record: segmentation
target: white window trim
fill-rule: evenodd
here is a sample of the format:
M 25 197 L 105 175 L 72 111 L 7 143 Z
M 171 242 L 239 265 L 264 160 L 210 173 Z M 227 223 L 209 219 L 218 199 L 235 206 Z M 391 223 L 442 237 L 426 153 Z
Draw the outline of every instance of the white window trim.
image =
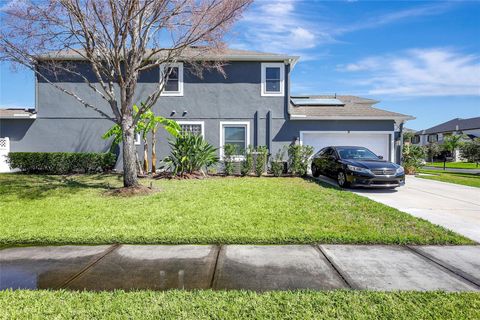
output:
M 135 133 L 135 134 L 134 138 L 135 136 L 134 143 L 136 145 L 141 145 L 141 138 L 140 133 Z
M 284 96 L 285 78 L 285 67 L 284 63 L 262 63 L 261 66 L 261 96 Z M 280 68 L 280 91 L 278 92 L 267 92 L 266 89 L 266 68 L 268 67 L 276 67 Z
M 201 134 L 204 139 L 205 137 L 205 128 L 204 121 L 178 121 L 176 122 L 180 125 L 201 125 Z
M 165 69 L 169 67 L 177 67 L 178 69 L 178 74 L 179 88 L 178 86 L 179 91 L 165 91 L 165 86 L 160 95 L 163 96 L 183 96 L 184 91 L 183 90 L 184 86 L 183 84 L 184 72 L 183 63 L 179 62 L 180 63 L 169 63 L 160 65 L 160 85 L 163 86 L 164 77 Z
M 246 146 L 247 148 L 250 144 L 250 122 L 248 121 L 230 121 L 226 122 L 222 121 L 220 123 L 220 149 L 219 147 L 220 153 L 220 160 L 224 160 L 224 127 L 227 126 L 245 126 L 246 128 Z M 244 156 L 238 156 L 234 158 L 236 159 L 235 160 L 239 161 L 244 159 Z

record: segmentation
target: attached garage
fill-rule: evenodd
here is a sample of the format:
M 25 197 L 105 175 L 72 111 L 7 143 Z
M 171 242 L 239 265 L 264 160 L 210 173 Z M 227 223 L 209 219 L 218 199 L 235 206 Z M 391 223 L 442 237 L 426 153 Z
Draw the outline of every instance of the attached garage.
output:
M 394 161 L 394 133 L 390 132 L 372 131 L 374 132 L 352 131 L 300 131 L 300 143 L 304 145 L 309 145 L 313 146 L 316 152 L 327 146 L 360 146 L 368 148 L 376 154 L 383 157 L 385 160 Z
M 406 121 L 416 119 L 411 116 L 380 109 L 373 107 L 378 101 L 361 97 L 338 95 L 331 96 L 327 95 L 313 96 L 291 97 L 289 109 L 290 120 L 297 123 L 299 144 L 314 146 L 315 152 L 327 146 L 357 146 L 366 147 L 379 156 L 386 160 L 401 163 L 401 140 L 403 125 Z

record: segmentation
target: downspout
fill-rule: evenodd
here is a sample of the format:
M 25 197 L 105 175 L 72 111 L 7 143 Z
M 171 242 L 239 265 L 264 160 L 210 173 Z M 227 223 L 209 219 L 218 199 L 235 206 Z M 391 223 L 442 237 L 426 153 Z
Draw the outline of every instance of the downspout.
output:
M 267 112 L 266 121 L 266 145 L 268 149 L 270 154 L 272 153 L 271 146 L 271 136 L 272 118 L 272 113 L 270 110 Z
M 402 121 L 399 126 L 399 137 L 400 141 L 399 148 L 399 152 L 396 163 L 400 165 L 402 164 L 403 160 L 403 134 L 404 122 Z
M 253 144 L 255 148 L 258 147 L 258 139 L 260 131 L 259 126 L 259 114 L 257 110 L 254 114 L 254 135 Z

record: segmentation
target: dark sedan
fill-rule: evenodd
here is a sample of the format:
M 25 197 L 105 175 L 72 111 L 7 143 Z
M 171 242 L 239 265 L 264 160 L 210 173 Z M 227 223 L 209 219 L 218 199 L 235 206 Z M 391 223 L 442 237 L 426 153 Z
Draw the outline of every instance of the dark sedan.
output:
M 313 156 L 311 167 L 312 175 L 316 177 L 323 175 L 334 178 L 341 187 L 354 187 L 358 186 L 367 187 L 375 187 L 394 188 L 405 184 L 405 175 L 403 167 L 394 163 L 386 161 L 368 149 L 363 147 L 349 146 L 330 146 L 322 149 Z

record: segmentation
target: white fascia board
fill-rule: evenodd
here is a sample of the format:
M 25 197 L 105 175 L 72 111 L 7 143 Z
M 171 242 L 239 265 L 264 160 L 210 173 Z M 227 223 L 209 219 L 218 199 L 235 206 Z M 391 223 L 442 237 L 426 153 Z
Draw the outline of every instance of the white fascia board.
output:
M 4 120 L 11 119 L 36 119 L 37 117 L 37 115 L 36 114 L 28 115 L 19 115 L 21 114 L 15 115 L 16 114 L 9 116 L 0 116 L 0 119 L 6 119 Z
M 312 117 L 305 115 L 290 115 L 290 119 L 293 120 L 385 120 L 404 121 L 416 119 L 415 117 L 408 116 L 402 117 L 396 116 L 398 117 L 390 116 L 328 116 L 316 117 Z

